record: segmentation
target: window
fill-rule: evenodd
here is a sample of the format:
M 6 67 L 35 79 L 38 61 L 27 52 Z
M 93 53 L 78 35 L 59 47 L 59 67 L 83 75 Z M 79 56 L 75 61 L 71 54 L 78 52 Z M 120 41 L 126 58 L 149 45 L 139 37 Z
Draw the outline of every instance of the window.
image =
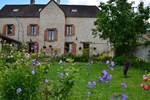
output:
M 12 10 L 14 11 L 12 12 L 15 12 L 20 11 L 18 10 L 20 9 L 16 8 Z
M 13 31 L 12 32 L 13 26 L 14 25 L 7 25 L 7 33 L 8 35 L 12 35 Z
M 30 35 L 34 36 L 39 34 L 39 26 L 36 24 L 31 24 L 27 26 L 27 34 Z
M 46 41 L 50 42 L 57 41 L 58 40 L 58 36 L 57 29 L 55 28 L 51 28 L 53 29 L 49 29 L 45 30 L 44 39 Z
M 36 35 L 37 28 L 36 25 L 31 25 L 31 35 Z
M 48 41 L 54 41 L 54 32 L 55 34 L 54 30 L 48 30 Z
M 72 12 L 77 12 L 77 9 L 72 9 Z
M 3 26 L 3 35 L 15 35 L 15 25 L 13 24 L 7 24 Z
M 65 34 L 67 35 L 65 36 L 70 36 L 75 35 L 75 29 L 74 25 L 66 25 L 66 29 L 64 30 L 66 30 Z

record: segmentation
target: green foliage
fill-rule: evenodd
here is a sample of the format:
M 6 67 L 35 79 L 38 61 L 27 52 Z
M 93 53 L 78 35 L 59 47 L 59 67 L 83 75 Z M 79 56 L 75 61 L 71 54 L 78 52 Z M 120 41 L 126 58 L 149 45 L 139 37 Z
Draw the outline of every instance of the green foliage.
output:
M 88 62 L 89 58 L 88 60 L 87 56 L 83 55 L 76 55 L 75 57 L 75 61 L 78 62 Z
M 133 56 L 128 57 L 122 56 L 116 56 L 118 57 L 114 57 L 113 60 L 117 65 L 125 66 L 124 65 L 125 63 L 127 59 L 128 59 L 131 64 L 131 67 L 139 68 L 140 69 L 150 71 L 150 62 L 146 62 L 143 60 L 137 57 Z
M 13 63 L 8 66 L 7 67 L 5 71 L 1 72 L 2 75 L 1 76 L 0 85 L 1 89 L 1 93 L 0 93 L 3 100 L 13 100 L 11 99 L 18 100 L 25 100 L 30 99 L 35 100 L 39 99 L 38 96 L 40 92 L 41 91 L 37 89 L 40 87 L 40 83 L 41 73 L 40 68 L 32 66 L 32 62 L 29 60 L 25 60 L 25 59 L 21 61 L 17 61 L 16 63 Z M 23 90 L 19 93 L 17 91 L 17 89 L 20 88 Z M 35 74 L 32 74 L 33 69 L 35 70 Z
M 145 41 L 143 44 L 146 46 L 150 45 L 150 41 Z
M 150 8 L 148 7 L 144 7 L 144 5 L 142 1 L 138 6 L 137 10 L 135 13 L 133 6 L 132 8 L 133 2 L 128 4 L 127 0 L 110 0 L 106 3 L 101 2 L 99 6 L 100 10 L 100 11 L 97 15 L 97 19 L 94 23 L 94 24 L 96 27 L 97 28 L 93 29 L 93 34 L 95 37 L 98 36 L 100 37 L 98 38 L 109 39 L 110 43 L 114 44 L 114 48 L 120 47 L 121 51 L 119 55 L 121 55 L 125 54 L 124 51 L 124 50 L 128 48 L 125 47 L 134 46 L 137 42 L 137 41 L 141 35 L 141 34 L 146 33 L 147 29 L 150 28 L 148 18 L 149 20 Z
M 68 62 L 72 63 L 70 64 L 72 65 L 64 68 L 63 66 L 61 69 L 61 73 L 60 71 L 59 75 L 57 79 L 58 81 L 57 83 L 53 83 L 53 85 L 49 84 L 51 85 L 47 86 L 48 88 L 49 86 L 48 91 L 50 99 L 54 100 L 55 99 L 66 100 L 69 95 L 69 94 L 75 83 L 78 77 L 78 73 L 79 71 L 78 69 L 74 67 L 74 64 L 72 59 L 68 59 Z

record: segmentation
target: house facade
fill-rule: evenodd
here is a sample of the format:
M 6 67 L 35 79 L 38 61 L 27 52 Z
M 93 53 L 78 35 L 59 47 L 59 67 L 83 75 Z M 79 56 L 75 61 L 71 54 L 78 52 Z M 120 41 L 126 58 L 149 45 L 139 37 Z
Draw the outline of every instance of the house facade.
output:
M 94 38 L 92 35 L 92 28 L 94 28 L 94 22 L 96 19 L 96 15 L 99 11 L 98 7 L 94 6 L 76 5 L 62 5 L 58 3 L 53 0 L 50 1 L 46 4 L 35 4 L 33 0 L 30 1 L 32 2 L 28 5 L 5 5 L 0 11 L 0 34 L 11 38 L 21 42 L 27 45 L 28 51 L 29 52 L 35 52 L 33 48 L 35 45 L 37 46 L 36 51 L 40 52 L 39 51 L 44 48 L 46 51 L 47 55 L 53 55 L 54 53 L 63 54 L 71 53 L 75 55 L 82 54 L 83 54 L 83 50 L 84 50 L 91 55 L 94 54 L 101 54 L 101 53 L 110 51 L 110 45 L 108 41 L 106 40 L 99 39 L 98 37 Z

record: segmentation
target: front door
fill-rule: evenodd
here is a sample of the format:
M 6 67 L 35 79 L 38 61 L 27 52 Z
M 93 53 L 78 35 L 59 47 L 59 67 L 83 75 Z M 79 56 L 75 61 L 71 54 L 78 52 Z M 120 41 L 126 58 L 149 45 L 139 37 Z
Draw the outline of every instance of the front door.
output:
M 88 57 L 90 52 L 89 47 L 89 43 L 83 43 L 83 55 L 88 55 Z
M 28 49 L 27 47 L 28 53 L 38 53 L 38 43 L 36 42 L 29 42 L 27 43 Z
M 65 47 L 64 54 L 65 54 L 72 53 L 70 54 L 76 55 L 76 44 L 71 42 L 67 42 L 65 43 Z

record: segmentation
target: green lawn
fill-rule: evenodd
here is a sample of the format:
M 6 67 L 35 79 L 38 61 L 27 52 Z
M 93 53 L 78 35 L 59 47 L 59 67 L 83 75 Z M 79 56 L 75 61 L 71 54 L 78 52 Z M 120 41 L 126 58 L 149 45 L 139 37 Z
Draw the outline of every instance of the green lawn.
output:
M 104 64 L 88 64 L 88 66 L 85 65 L 88 63 L 76 63 L 74 66 L 74 67 L 79 69 L 79 78 L 77 82 L 75 84 L 73 88 L 70 93 L 70 95 L 68 98 L 68 100 L 104 100 L 110 100 L 111 98 L 112 97 L 116 95 L 124 94 L 128 95 L 128 99 L 126 100 L 149 100 L 150 98 L 150 92 L 145 91 L 140 88 L 140 84 L 143 82 L 142 77 L 145 73 L 145 71 L 139 69 L 135 69 L 131 67 L 128 72 L 128 74 L 129 78 L 123 78 L 123 70 L 122 66 L 114 66 L 114 70 L 112 71 L 109 70 L 108 66 L 107 66 Z M 69 63 L 63 63 L 61 64 L 56 63 L 52 64 L 47 75 L 51 81 L 52 82 L 56 82 L 56 84 L 58 80 L 57 79 L 59 75 L 62 71 L 61 69 L 67 67 L 71 66 L 70 65 Z M 102 70 L 104 70 L 104 69 L 108 71 L 109 74 L 112 74 L 112 80 L 107 83 L 102 83 L 98 82 L 98 79 L 101 74 Z M 92 89 L 88 87 L 88 82 L 91 81 L 96 81 L 97 85 L 93 88 Z M 126 89 L 124 89 L 121 87 L 121 83 L 125 83 L 128 85 Z M 87 92 L 89 91 L 91 92 L 91 96 L 90 94 L 88 98 Z M 120 100 L 122 99 L 118 99 L 116 100 Z

